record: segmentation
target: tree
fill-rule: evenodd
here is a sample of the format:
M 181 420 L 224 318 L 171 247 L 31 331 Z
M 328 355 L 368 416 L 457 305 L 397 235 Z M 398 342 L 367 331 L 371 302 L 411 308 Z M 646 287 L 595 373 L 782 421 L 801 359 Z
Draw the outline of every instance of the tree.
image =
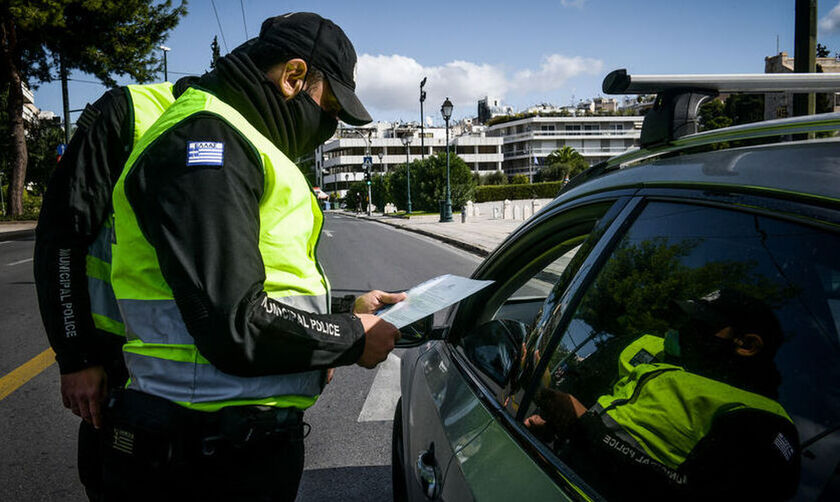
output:
M 55 120 L 37 120 L 32 124 L 27 132 L 27 145 L 28 157 L 26 177 L 26 186 L 37 195 L 43 195 L 46 189 L 48 181 L 57 164 L 57 146 L 63 142 L 63 132 L 57 119 Z
M 529 183 L 529 179 L 527 175 L 523 174 L 516 174 L 511 177 L 510 184 L 527 184 Z
M 27 155 L 24 123 L 22 115 L 23 103 L 22 85 L 33 87 L 39 83 L 66 77 L 69 71 L 75 69 L 91 74 L 108 86 L 116 85 L 113 75 L 128 75 L 138 82 L 149 82 L 159 73 L 160 63 L 155 50 L 186 12 L 185 1 L 173 9 L 171 0 L 161 2 L 149 0 L 102 0 L 98 1 L 66 0 L 6 0 L 0 4 L 0 86 L 8 89 L 8 122 L 11 130 L 12 144 L 10 159 L 11 174 L 9 199 L 11 214 L 21 214 Z M 55 76 L 56 69 L 61 77 Z
M 718 99 L 713 99 L 701 105 L 699 112 L 700 130 L 709 130 L 761 121 L 764 119 L 764 94 L 732 94 L 723 102 Z
M 435 212 L 439 210 L 439 201 L 445 199 L 446 176 L 446 153 L 439 153 L 422 160 L 415 160 L 410 164 L 412 209 Z M 458 210 L 474 197 L 476 182 L 471 170 L 461 158 L 456 155 L 450 154 L 450 185 L 453 210 Z M 405 164 L 395 167 L 391 174 L 389 196 L 400 209 L 407 209 L 407 185 Z
M 352 183 L 349 188 L 344 199 L 348 207 L 346 208 L 360 211 L 364 208 L 367 197 L 367 186 L 365 182 L 361 181 L 357 181 Z
M 399 164 L 388 174 L 388 178 L 389 199 L 400 209 L 407 210 L 407 193 L 408 185 L 405 164 Z M 412 209 L 421 209 L 417 204 L 419 195 L 418 190 L 419 186 L 418 181 L 418 177 L 421 167 L 421 161 L 415 160 L 409 166 L 411 178 L 411 189 Z
M 217 36 L 214 36 L 213 42 L 211 44 L 211 59 L 210 68 L 215 70 L 215 65 L 217 60 L 220 56 L 220 52 L 219 45 L 217 41 Z
M 542 182 L 553 181 L 563 181 L 574 176 L 587 169 L 589 165 L 582 155 L 573 148 L 569 146 L 565 146 L 546 156 L 546 165 L 539 170 L 534 181 Z
M 393 202 L 390 193 L 390 187 L 391 175 L 387 174 L 374 174 L 371 179 L 371 196 L 373 205 L 380 211 L 384 212 L 384 208 L 387 203 Z
M 699 113 L 700 131 L 717 129 L 732 126 L 732 119 L 726 115 L 724 103 L 718 99 L 713 99 L 700 106 Z
M 503 171 L 494 171 L 490 173 L 482 176 L 479 184 L 484 185 L 505 185 L 508 181 L 507 177 Z
M 824 45 L 817 43 L 816 46 L 816 57 L 819 58 L 829 57 L 830 54 L 830 50 Z

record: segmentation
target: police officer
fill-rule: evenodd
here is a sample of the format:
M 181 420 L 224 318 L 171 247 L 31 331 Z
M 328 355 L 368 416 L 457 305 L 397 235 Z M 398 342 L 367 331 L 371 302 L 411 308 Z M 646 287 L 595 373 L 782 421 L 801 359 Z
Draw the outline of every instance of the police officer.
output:
M 542 413 L 527 419 L 525 424 L 543 434 L 549 425 L 569 443 L 556 445 L 573 468 L 604 495 L 625 499 L 729 499 L 784 500 L 794 495 L 799 482 L 799 438 L 791 417 L 776 400 L 779 377 L 773 361 L 784 335 L 772 310 L 764 302 L 738 292 L 725 289 L 699 299 L 676 302 L 689 320 L 678 330 L 670 330 L 665 338 L 644 334 L 625 347 L 618 360 L 618 378 L 611 391 L 598 397 L 594 405 L 587 407 L 570 394 L 542 388 L 537 397 Z
M 91 500 L 99 497 L 99 430 L 102 425 L 102 407 L 109 388 L 123 387 L 127 376 L 121 349 L 124 339 L 124 328 L 110 284 L 110 247 L 112 228 L 111 193 L 132 148 L 146 130 L 189 84 L 193 77 L 185 77 L 175 84 L 167 83 L 126 86 L 109 91 L 93 104 L 87 106 L 77 121 L 77 128 L 48 185 L 36 230 L 34 269 L 41 313 L 49 341 L 55 352 L 61 375 L 61 395 L 64 406 L 83 419 L 80 426 L 78 452 L 80 478 Z
M 293 13 L 265 20 L 258 36 L 217 61 L 216 68 L 188 90 L 151 127 L 133 151 L 114 190 L 116 242 L 113 247 L 112 284 L 125 320 L 127 339 L 124 352 L 130 376 L 128 390 L 110 406 L 114 424 L 105 472 L 106 499 L 243 499 L 294 500 L 303 467 L 303 410 L 312 405 L 320 394 L 328 368 L 357 363 L 370 369 L 387 357 L 400 333 L 371 312 L 405 297 L 374 291 L 357 299 L 352 313 L 330 313 L 329 283 L 316 257 L 323 217 L 314 194 L 292 159 L 308 153 L 334 133 L 338 118 L 357 126 L 372 120 L 354 93 L 355 50 L 343 31 L 331 21 L 310 13 Z

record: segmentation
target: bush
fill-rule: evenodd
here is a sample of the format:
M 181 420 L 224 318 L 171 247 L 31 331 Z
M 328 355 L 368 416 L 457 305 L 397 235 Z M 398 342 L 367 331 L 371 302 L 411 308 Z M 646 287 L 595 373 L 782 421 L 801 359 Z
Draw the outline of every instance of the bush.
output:
M 527 184 L 529 183 L 529 179 L 527 175 L 523 174 L 516 174 L 511 177 L 510 183 L 513 184 Z
M 518 200 L 540 198 L 555 198 L 563 186 L 563 182 L 547 182 L 545 183 L 523 184 L 516 184 L 496 186 L 489 185 L 476 187 L 475 192 L 475 202 L 482 202 L 507 200 Z

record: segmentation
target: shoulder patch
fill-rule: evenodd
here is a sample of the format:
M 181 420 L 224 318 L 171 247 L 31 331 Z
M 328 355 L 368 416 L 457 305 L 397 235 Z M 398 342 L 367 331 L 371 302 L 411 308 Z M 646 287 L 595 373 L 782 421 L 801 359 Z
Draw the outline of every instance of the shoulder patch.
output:
M 222 166 L 224 162 L 224 142 L 209 142 L 205 141 L 199 142 L 191 142 L 187 142 L 187 166 Z

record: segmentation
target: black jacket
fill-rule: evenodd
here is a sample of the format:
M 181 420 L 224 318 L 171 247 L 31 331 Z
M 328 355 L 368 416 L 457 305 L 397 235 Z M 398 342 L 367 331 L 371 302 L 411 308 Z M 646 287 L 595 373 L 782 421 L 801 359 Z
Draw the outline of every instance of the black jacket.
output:
M 208 113 L 198 113 L 182 121 L 156 139 L 135 162 L 125 181 L 126 195 L 144 235 L 154 247 L 165 279 L 169 285 L 189 331 L 202 355 L 222 371 L 241 376 L 276 374 L 351 364 L 358 360 L 364 348 L 364 331 L 358 318 L 351 314 L 314 314 L 293 309 L 268 298 L 263 289 L 265 270 L 259 248 L 259 204 L 265 187 L 261 161 L 244 137 L 219 117 Z M 278 91 L 260 81 L 262 74 L 247 60 L 237 60 L 239 76 L 230 77 L 228 55 L 220 60 L 216 70 L 202 78 L 196 85 L 235 107 L 256 128 L 285 152 L 285 146 L 276 132 L 266 129 L 266 123 L 280 131 L 293 125 L 284 120 L 283 100 L 270 93 Z M 218 141 L 224 144 L 223 166 L 186 166 L 188 142 Z M 315 328 L 330 323 L 336 336 Z M 247 91 L 241 87 L 252 83 Z
M 49 341 L 55 352 L 61 373 L 69 373 L 97 365 L 120 364 L 122 338 L 97 330 L 93 325 L 86 275 L 86 256 L 88 247 L 97 236 L 111 209 L 111 196 L 113 188 L 131 151 L 134 133 L 127 87 L 121 87 L 107 92 L 92 105 L 88 105 L 77 121 L 77 128 L 49 183 L 43 202 L 36 232 L 34 271 L 41 314 Z M 177 96 L 187 88 L 194 77 L 185 77 L 176 83 L 174 91 Z

